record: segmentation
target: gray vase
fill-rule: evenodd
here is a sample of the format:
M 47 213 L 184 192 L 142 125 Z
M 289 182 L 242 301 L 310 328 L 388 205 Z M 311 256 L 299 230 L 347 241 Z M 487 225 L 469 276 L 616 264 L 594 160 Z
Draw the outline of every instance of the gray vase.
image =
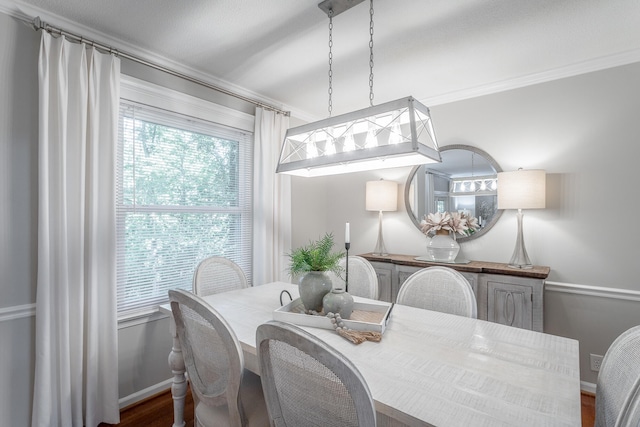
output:
M 330 312 L 335 313 L 339 313 L 342 319 L 349 319 L 353 311 L 353 306 L 354 302 L 353 297 L 342 288 L 335 288 L 324 296 L 323 301 L 323 305 L 325 313 L 326 314 Z
M 302 276 L 299 280 L 299 288 L 300 298 L 304 306 L 308 310 L 314 310 L 318 312 L 322 311 L 323 305 L 323 298 L 332 288 L 332 282 L 330 277 L 323 271 L 309 271 Z

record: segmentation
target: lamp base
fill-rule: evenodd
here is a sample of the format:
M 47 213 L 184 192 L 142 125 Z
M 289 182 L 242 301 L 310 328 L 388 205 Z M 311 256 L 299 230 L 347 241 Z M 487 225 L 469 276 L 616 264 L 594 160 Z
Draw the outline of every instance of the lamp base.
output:
M 520 269 L 532 269 L 534 265 L 530 264 L 513 264 L 511 263 L 507 265 L 509 268 Z
M 387 256 L 389 255 L 386 249 L 383 238 L 382 225 L 382 215 L 383 217 L 382 211 L 379 211 L 379 223 L 378 238 L 375 249 L 374 248 L 373 255 L 380 256 Z
M 517 217 L 518 225 L 518 232 L 517 236 L 516 245 L 510 261 L 508 265 L 510 268 L 525 269 L 532 269 L 533 267 L 529 258 L 524 244 L 523 231 L 523 214 L 521 209 L 518 209 Z

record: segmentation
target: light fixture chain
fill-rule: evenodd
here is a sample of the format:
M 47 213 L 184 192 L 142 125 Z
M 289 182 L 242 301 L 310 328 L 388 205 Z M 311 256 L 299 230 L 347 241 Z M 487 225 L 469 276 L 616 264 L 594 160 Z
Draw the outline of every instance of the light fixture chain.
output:
M 330 10 L 329 13 L 329 69 L 328 73 L 329 81 L 328 95 L 329 95 L 328 102 L 328 106 L 329 118 L 332 114 L 332 56 L 332 45 L 333 47 L 332 34 L 333 25 L 332 20 L 333 14 L 333 10 Z
M 374 22 L 373 21 L 374 10 L 373 5 L 373 0 L 370 0 L 370 40 L 369 44 L 370 50 L 370 59 L 369 64 L 370 68 L 369 85 L 370 92 L 369 94 L 370 102 L 370 106 L 373 106 L 374 93 L 373 92 L 373 68 L 374 64 L 373 49 Z

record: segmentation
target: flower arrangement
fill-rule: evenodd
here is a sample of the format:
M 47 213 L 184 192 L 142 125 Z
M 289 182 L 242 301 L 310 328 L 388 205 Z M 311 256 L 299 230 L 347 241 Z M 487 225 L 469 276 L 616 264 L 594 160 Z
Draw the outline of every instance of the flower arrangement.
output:
M 463 236 L 467 236 L 472 234 L 479 229 L 477 218 L 469 215 L 465 212 L 437 212 L 425 215 L 420 224 L 421 231 L 426 235 L 431 232 L 436 232 L 439 230 L 445 230 L 457 233 Z

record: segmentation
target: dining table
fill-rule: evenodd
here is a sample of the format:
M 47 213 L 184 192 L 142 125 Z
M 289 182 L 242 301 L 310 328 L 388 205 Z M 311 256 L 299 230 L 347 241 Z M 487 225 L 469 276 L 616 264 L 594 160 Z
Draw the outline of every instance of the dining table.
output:
M 334 329 L 300 326 L 339 351 L 355 365 L 365 379 L 374 400 L 379 426 L 484 426 L 488 427 L 509 426 L 581 426 L 581 412 L 579 364 L 579 342 L 573 339 L 508 326 L 477 319 L 395 304 L 389 316 L 380 342 L 368 341 L 356 345 L 339 335 Z M 256 330 L 258 326 L 273 319 L 275 310 L 281 307 L 281 294 L 286 290 L 294 299 L 299 297 L 297 285 L 284 282 L 273 282 L 267 284 L 205 296 L 204 300 L 226 319 L 240 342 L 247 370 L 260 374 L 256 345 Z M 184 362 L 173 319 L 171 331 L 174 340 L 168 362 L 173 373 L 174 427 L 183 427 L 184 401 L 187 391 Z M 171 315 L 170 304 L 164 304 L 159 310 Z M 372 300 L 355 297 L 355 301 L 367 302 Z

